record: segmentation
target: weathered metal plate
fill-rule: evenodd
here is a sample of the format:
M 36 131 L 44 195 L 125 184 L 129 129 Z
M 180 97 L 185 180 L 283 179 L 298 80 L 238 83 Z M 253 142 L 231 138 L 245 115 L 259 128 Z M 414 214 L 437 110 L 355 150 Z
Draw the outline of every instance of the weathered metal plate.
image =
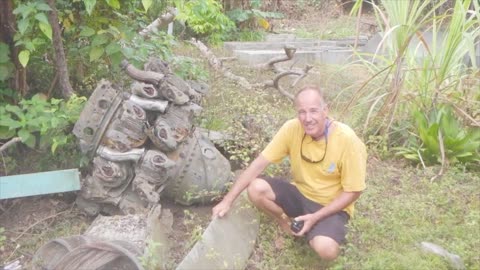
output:
M 68 170 L 62 170 L 46 172 L 27 174 L 8 176 L 4 176 L 0 177 L 0 199 L 4 199 L 30 196 L 81 190 L 80 189 L 80 174 L 78 169 L 70 169 Z

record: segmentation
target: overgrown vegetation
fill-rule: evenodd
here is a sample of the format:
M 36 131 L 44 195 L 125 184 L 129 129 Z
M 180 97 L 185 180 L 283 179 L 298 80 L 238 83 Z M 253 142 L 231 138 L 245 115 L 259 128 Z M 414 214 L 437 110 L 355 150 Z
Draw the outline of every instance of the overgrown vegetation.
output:
M 480 96 L 478 90 L 478 83 L 468 84 L 478 69 L 475 59 L 475 41 L 480 35 L 480 7 L 477 1 L 455 1 L 454 9 L 444 14 L 437 14 L 436 10 L 443 5 L 446 1 L 380 1 L 380 7 L 372 2 L 383 37 L 376 54 L 364 56 L 359 63 L 371 71 L 372 76 L 360 86 L 344 110 L 356 109 L 361 112 L 359 119 L 364 120 L 363 127 L 364 137 L 381 136 L 388 146 L 401 146 L 399 154 L 424 166 L 433 163 L 442 164 L 442 169 L 457 162 L 469 167 L 480 167 L 479 138 L 479 121 L 475 119 L 480 107 Z M 427 36 L 431 36 L 432 42 L 427 42 Z M 465 60 L 467 56 L 471 65 Z
M 248 264 L 248 269 L 450 269 L 449 262 L 443 258 L 422 252 L 418 243 L 425 241 L 435 243 L 460 256 L 468 269 L 480 269 L 480 241 L 477 236 L 480 232 L 480 180 L 478 176 L 479 165 L 480 133 L 478 126 L 480 107 L 478 68 L 472 57 L 470 66 L 463 62 L 465 55 L 471 56 L 472 45 L 479 36 L 479 7 L 476 1 L 454 1 L 454 9 L 444 13 L 435 12 L 445 1 L 375 1 L 374 9 L 383 32 L 384 53 L 365 56 L 359 65 L 340 68 L 332 66 L 318 65 L 313 69 L 322 75 L 305 80 L 328 89 L 327 95 L 332 101 L 332 114 L 337 120 L 348 123 L 364 137 L 369 146 L 368 186 L 357 205 L 357 214 L 351 221 L 347 244 L 343 250 L 343 256 L 332 264 L 322 263 L 304 241 L 283 236 L 271 220 L 263 216 L 255 251 Z M 148 38 L 139 37 L 138 32 L 166 10 L 167 5 L 177 2 L 181 11 L 179 17 L 192 32 L 187 34 L 215 44 L 227 39 L 261 40 L 271 20 L 280 16 L 280 12 L 263 10 L 258 0 L 246 1 L 250 5 L 225 13 L 218 1 L 57 1 L 72 82 L 79 95 L 63 101 L 55 84 L 55 69 L 50 64 L 54 58 L 50 45 L 51 35 L 48 22 L 45 17 L 49 10 L 42 0 L 27 1 L 15 1 L 19 35 L 15 37 L 16 56 L 6 42 L 0 44 L 0 131 L 2 142 L 17 135 L 35 151 L 20 146 L 3 156 L 1 170 L 16 173 L 35 172 L 74 166 L 82 159 L 69 132 L 85 100 L 100 79 L 121 80 L 118 62 L 124 57 L 139 67 L 151 56 L 160 56 L 171 63 L 177 74 L 183 78 L 207 81 L 212 88 L 203 103 L 204 110 L 198 121 L 198 126 L 223 132 L 231 137 L 218 146 L 231 161 L 234 169 L 242 169 L 261 151 L 281 124 L 295 116 L 290 102 L 273 90 L 260 89 L 249 92 L 220 78 L 191 51 L 184 56 L 176 55 L 173 49 L 190 51 L 194 49 L 162 31 L 153 32 Z M 30 253 L 47 239 L 80 232 L 88 225 L 84 219 L 78 220 L 79 226 L 68 219 L 52 222 L 53 228 L 42 223 L 30 231 L 29 237 L 21 237 L 21 252 Z M 318 32 L 305 28 L 297 28 L 296 34 L 303 37 L 322 38 L 339 38 L 354 35 L 355 18 L 341 17 Z M 183 225 L 189 233 L 185 248 L 190 248 L 201 235 L 204 228 L 196 223 L 197 217 L 186 211 Z M 17 61 L 28 70 L 30 91 L 22 92 L 10 83 L 18 70 Z M 235 73 L 261 82 L 271 75 L 234 64 L 229 66 Z M 0 247 L 15 249 L 16 242 L 4 237 L 17 233 L 0 228 Z M 266 174 L 289 175 L 288 161 L 268 168 Z M 428 32 L 439 38 L 430 44 L 423 36 Z M 415 168 L 398 161 L 401 157 L 419 165 Z M 155 262 L 148 253 L 144 260 L 146 266 Z M 318 5 L 321 1 L 304 1 L 295 4 Z M 337 110 L 342 108 L 349 113 L 341 115 Z M 439 170 L 444 177 L 436 177 Z M 28 158 L 15 159 L 15 155 Z M 392 155 L 394 149 L 399 156 Z

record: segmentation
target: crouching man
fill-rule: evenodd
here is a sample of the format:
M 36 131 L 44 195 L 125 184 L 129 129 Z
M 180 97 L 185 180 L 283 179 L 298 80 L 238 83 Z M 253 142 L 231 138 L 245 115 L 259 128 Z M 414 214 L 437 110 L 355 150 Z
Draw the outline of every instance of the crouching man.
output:
M 212 210 L 213 216 L 221 218 L 228 212 L 233 202 L 243 190 L 247 189 L 249 198 L 256 207 L 273 217 L 284 230 L 296 236 L 305 236 L 309 244 L 323 260 L 335 260 L 340 252 L 340 246 L 345 240 L 347 223 L 354 210 L 354 203 L 365 188 L 366 162 L 366 147 L 350 127 L 333 119 L 328 116 L 328 108 L 320 89 L 310 86 L 302 89 L 295 96 L 294 104 L 297 114 L 297 118 L 287 121 L 276 134 L 271 142 L 237 179 L 231 189 L 225 196 Z M 288 155 L 293 178 L 291 183 L 282 179 L 259 176 L 270 163 L 279 162 Z M 292 230 L 291 223 L 293 219 L 297 229 Z

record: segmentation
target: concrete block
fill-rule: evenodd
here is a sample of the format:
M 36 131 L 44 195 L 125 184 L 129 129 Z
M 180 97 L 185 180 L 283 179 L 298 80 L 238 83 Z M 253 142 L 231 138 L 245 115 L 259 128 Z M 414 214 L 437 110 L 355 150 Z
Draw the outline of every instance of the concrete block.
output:
M 247 261 L 251 254 L 255 243 L 259 228 L 259 217 L 257 211 L 248 201 L 244 192 L 235 202 L 232 208 L 225 217 L 214 219 L 209 225 L 202 236 L 202 239 L 197 242 L 181 263 L 177 266 L 176 270 L 209 270 L 214 269 L 218 270 L 223 269 L 245 269 Z

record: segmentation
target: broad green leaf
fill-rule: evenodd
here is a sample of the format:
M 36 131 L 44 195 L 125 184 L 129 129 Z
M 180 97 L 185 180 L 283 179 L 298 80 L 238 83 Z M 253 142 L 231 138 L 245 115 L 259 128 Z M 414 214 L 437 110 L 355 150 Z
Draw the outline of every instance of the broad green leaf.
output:
M 84 26 L 82 30 L 79 35 L 85 37 L 89 37 L 95 34 L 95 30 L 87 26 Z
M 20 129 L 18 132 L 18 136 L 21 137 L 22 141 L 22 142 L 26 142 L 31 136 L 32 138 L 32 135 L 28 130 L 24 129 Z
M 14 9 L 12 13 L 15 15 L 21 14 L 25 12 L 26 12 L 27 8 L 27 6 L 23 5 L 19 5 L 18 7 Z
M 29 61 L 30 55 L 30 51 L 26 50 L 22 50 L 19 54 L 18 57 L 20 64 L 24 67 L 26 67 Z
M 4 126 L 0 126 L 0 139 L 4 140 L 7 139 L 12 138 L 15 134 L 15 129 L 9 129 L 9 128 Z
M 38 3 L 37 1 L 36 8 L 37 10 L 46 11 L 51 11 L 52 9 L 45 3 Z
M 91 14 L 96 4 L 96 0 L 83 0 L 83 1 L 85 5 L 86 10 L 88 14 L 88 15 L 92 15 Z
M 27 19 L 22 19 L 20 20 L 19 20 L 17 25 L 18 27 L 18 29 L 21 35 L 25 34 L 25 33 L 28 28 L 30 24 L 29 20 Z
M 109 56 L 113 67 L 119 67 L 119 66 L 121 62 L 124 58 L 123 54 L 120 52 L 116 52 L 118 53 L 115 53 Z
M 92 62 L 98 59 L 102 56 L 104 52 L 104 48 L 100 47 L 93 47 L 90 51 L 89 56 L 90 58 L 90 62 Z
M 30 51 L 31 52 L 35 51 L 35 45 L 32 41 L 28 40 L 25 40 L 24 44 L 23 44 L 26 50 Z
M 105 49 L 106 54 L 110 56 L 111 55 L 120 51 L 121 51 L 121 46 L 116 42 L 111 42 Z
M 149 8 L 150 8 L 152 4 L 152 0 L 142 0 L 142 4 L 144 8 L 145 11 L 147 12 Z
M 8 127 L 10 131 L 11 130 L 14 130 L 18 128 L 22 127 L 22 126 L 21 122 L 14 120 L 10 118 L 0 119 L 0 126 Z
M 46 24 L 42 22 L 40 22 L 39 25 L 40 30 L 44 33 L 45 36 L 51 40 L 52 40 L 52 29 L 49 23 Z
M 22 109 L 21 110 L 18 106 L 12 105 L 6 105 L 5 108 L 6 111 L 9 112 L 13 113 L 19 118 L 20 118 L 24 117 L 24 113 Z
M 97 46 L 105 44 L 108 42 L 108 37 L 106 35 L 102 34 L 100 35 L 96 35 L 93 39 L 92 43 L 90 44 L 93 46 Z
M 119 9 L 120 8 L 120 4 L 118 0 L 106 0 L 107 4 L 111 7 L 115 9 Z
M 45 13 L 38 13 L 35 15 L 35 19 L 39 21 L 40 22 L 47 24 L 49 24 L 49 22 L 47 16 L 46 17 Z

